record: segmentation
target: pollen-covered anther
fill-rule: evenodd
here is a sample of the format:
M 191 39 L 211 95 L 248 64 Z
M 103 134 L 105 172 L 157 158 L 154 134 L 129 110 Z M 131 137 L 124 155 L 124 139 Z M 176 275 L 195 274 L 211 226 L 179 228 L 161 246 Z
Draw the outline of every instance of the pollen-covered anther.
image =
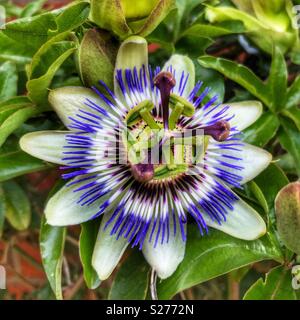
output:
M 214 124 L 213 125 L 201 128 L 202 129 L 204 130 L 204 134 L 212 136 L 215 140 L 220 142 L 224 141 L 229 137 L 230 133 L 230 123 L 224 120 L 220 120 Z
M 168 128 L 169 112 L 169 104 L 170 94 L 172 90 L 175 86 L 176 85 L 176 81 L 172 73 L 171 73 L 167 71 L 161 71 L 154 79 L 154 84 L 160 91 L 161 97 L 161 101 L 163 117 L 164 128 L 166 129 Z
M 131 166 L 131 169 L 133 177 L 138 181 L 142 183 L 145 182 L 151 181 L 153 179 L 154 175 L 154 168 L 153 164 L 135 164 Z

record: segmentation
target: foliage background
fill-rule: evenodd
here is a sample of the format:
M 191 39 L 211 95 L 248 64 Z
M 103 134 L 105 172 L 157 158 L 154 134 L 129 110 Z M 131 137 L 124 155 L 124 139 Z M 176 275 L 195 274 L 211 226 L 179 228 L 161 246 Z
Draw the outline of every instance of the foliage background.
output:
M 36 25 L 32 22 L 18 23 L 0 33 L 0 237 L 0 264 L 6 267 L 8 273 L 7 290 L 0 291 L 1 299 L 54 299 L 62 295 L 66 299 L 148 299 L 149 267 L 138 252 L 128 250 L 113 275 L 98 287 L 99 282 L 90 269 L 88 256 L 88 241 L 94 241 L 86 237 L 93 227 L 87 224 L 82 227 L 40 229 L 44 205 L 60 174 L 57 168 L 29 156 L 19 150 L 18 140 L 24 133 L 46 129 L 58 129 L 63 126 L 47 104 L 47 91 L 50 85 L 54 88 L 69 85 L 82 85 L 74 55 L 85 30 L 93 26 L 88 20 L 85 6 L 76 8 L 62 19 L 50 12 L 63 6 L 70 1 L 1 1 L 7 10 L 7 20 L 13 20 L 19 17 L 37 16 L 46 12 Z M 272 153 L 276 161 L 254 181 L 249 183 L 240 195 L 259 211 L 269 223 L 269 233 L 261 239 L 250 243 L 234 239 L 216 231 L 201 240 L 196 230 L 191 229 L 185 259 L 173 277 L 158 284 L 159 298 L 199 299 L 298 299 L 300 293 L 291 289 L 291 267 L 294 257 L 293 253 L 286 249 L 278 237 L 274 212 L 274 200 L 279 190 L 290 182 L 297 180 L 300 172 L 300 81 L 297 57 L 291 48 L 287 50 L 285 57 L 276 45 L 271 53 L 264 52 L 253 42 L 245 42 L 244 25 L 239 21 L 217 24 L 209 23 L 203 17 L 203 0 L 178 0 L 179 12 L 171 13 L 155 31 L 148 36 L 151 65 L 162 64 L 172 52 L 187 54 L 194 59 L 197 69 L 197 78 L 202 80 L 226 101 L 260 100 L 265 106 L 264 113 L 257 123 L 246 130 L 244 139 L 248 142 L 267 149 Z M 77 37 L 53 46 L 68 31 L 74 31 Z M 48 257 L 43 254 L 43 247 L 54 244 L 52 256 Z M 45 35 L 51 30 L 54 41 L 46 46 Z M 39 245 L 39 237 L 41 241 L 42 255 Z M 33 57 L 34 63 L 27 67 Z

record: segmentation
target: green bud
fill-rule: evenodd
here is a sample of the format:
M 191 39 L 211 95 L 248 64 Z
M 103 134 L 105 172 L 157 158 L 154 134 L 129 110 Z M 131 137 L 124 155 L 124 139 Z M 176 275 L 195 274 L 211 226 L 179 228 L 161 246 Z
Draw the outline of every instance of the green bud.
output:
M 147 17 L 155 7 L 159 1 L 159 0 L 136 1 L 134 4 L 132 0 L 121 0 L 121 4 L 124 14 L 126 18 L 135 20 Z
M 100 79 L 103 81 L 113 90 L 114 76 L 114 69 L 115 61 L 117 53 L 117 44 L 113 40 L 110 34 L 106 31 L 102 30 L 90 29 L 85 34 L 81 43 L 79 50 L 78 57 L 78 61 L 81 78 L 85 86 L 90 87 L 94 85 L 98 85 Z
M 144 37 L 151 33 L 168 14 L 171 10 L 175 9 L 175 0 L 141 0 L 137 1 L 125 0 L 91 0 L 91 10 L 90 19 L 99 26 L 104 29 L 111 31 L 119 37 L 119 38 L 124 39 L 131 35 L 140 35 Z
M 280 191 L 277 196 L 275 200 L 275 207 L 277 226 L 278 232 L 285 246 L 292 251 L 300 255 L 300 182 L 295 182 L 289 184 Z

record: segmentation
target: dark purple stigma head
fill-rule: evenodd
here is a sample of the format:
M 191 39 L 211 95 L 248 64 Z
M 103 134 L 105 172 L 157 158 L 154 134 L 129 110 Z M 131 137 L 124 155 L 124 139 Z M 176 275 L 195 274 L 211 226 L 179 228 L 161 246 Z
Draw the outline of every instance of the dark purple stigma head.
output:
M 204 130 L 204 134 L 212 136 L 215 140 L 221 142 L 227 140 L 230 134 L 230 123 L 224 120 L 219 120 L 221 121 L 218 121 L 214 124 L 213 125 L 201 128 L 202 129 Z
M 131 170 L 134 178 L 138 181 L 142 183 L 145 182 L 147 182 L 153 179 L 154 175 L 154 168 L 153 164 L 136 164 L 131 166 Z

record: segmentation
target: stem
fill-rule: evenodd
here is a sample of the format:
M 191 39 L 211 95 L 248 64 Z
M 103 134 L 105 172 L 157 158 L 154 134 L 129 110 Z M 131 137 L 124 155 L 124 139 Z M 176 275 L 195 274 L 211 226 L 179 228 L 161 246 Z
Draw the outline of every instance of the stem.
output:
M 151 275 L 150 283 L 151 299 L 154 300 L 158 300 L 157 289 L 156 285 L 157 281 L 157 274 L 155 270 L 153 269 L 152 268 Z

